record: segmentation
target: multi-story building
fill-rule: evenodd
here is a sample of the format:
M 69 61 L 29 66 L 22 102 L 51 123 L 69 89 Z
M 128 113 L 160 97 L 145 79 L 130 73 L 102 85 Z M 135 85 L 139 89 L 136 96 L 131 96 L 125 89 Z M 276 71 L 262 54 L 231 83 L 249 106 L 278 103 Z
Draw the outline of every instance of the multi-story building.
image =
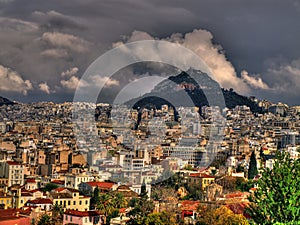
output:
M 65 187 L 70 188 L 79 189 L 79 184 L 83 183 L 84 182 L 90 182 L 94 181 L 94 177 L 92 175 L 85 173 L 81 174 L 69 174 L 65 175 Z
M 63 216 L 63 225 L 73 224 L 84 225 L 100 225 L 105 224 L 105 216 L 100 214 L 98 211 L 86 211 L 70 210 L 66 210 Z
M 24 174 L 23 165 L 20 163 L 13 161 L 6 161 L 0 163 L 0 177 L 4 178 L 8 178 L 8 187 L 9 187 L 16 184 L 21 185 L 25 184 L 24 183 Z
M 194 174 L 190 174 L 188 181 L 190 185 L 191 184 L 199 185 L 199 187 L 203 190 L 205 190 L 207 186 L 215 182 L 215 177 L 204 173 L 192 173 Z
M 0 192 L 0 209 L 5 209 L 12 208 L 13 198 L 12 196 L 4 192 Z
M 49 193 L 48 196 L 53 202 L 53 205 L 57 204 L 62 206 L 65 210 L 70 209 L 82 211 L 86 211 L 89 210 L 90 204 L 90 197 L 80 195 L 78 190 L 69 188 L 56 188 Z

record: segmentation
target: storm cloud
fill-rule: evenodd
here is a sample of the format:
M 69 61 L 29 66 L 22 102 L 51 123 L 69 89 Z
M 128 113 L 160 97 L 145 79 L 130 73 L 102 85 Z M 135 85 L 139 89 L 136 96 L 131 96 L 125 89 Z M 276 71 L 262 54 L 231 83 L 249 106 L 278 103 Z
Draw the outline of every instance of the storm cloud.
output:
M 273 101 L 285 101 L 291 104 L 299 104 L 297 94 L 300 80 L 299 69 L 300 53 L 299 49 L 300 31 L 297 24 L 300 19 L 300 8 L 298 2 L 293 0 L 282 1 L 278 0 L 265 0 L 243 1 L 203 0 L 178 1 L 168 0 L 161 1 L 155 0 L 121 0 L 109 1 L 83 0 L 63 1 L 55 0 L 43 2 L 36 0 L 28 0 L 25 5 L 23 0 L 6 0 L 0 2 L 0 64 L 3 68 L 7 68 L 21 78 L 17 84 L 22 85 L 23 89 L 12 88 L 11 90 L 1 89 L 0 95 L 21 101 L 34 101 L 48 99 L 55 101 L 72 101 L 73 91 L 81 76 L 89 65 L 99 56 L 112 48 L 112 44 L 131 37 L 131 41 L 150 38 L 177 41 L 206 57 L 206 63 L 213 68 L 220 84 L 227 88 L 231 86 L 238 91 L 250 95 L 256 94 L 260 98 L 269 98 Z M 77 72 L 72 75 L 71 68 L 78 68 Z

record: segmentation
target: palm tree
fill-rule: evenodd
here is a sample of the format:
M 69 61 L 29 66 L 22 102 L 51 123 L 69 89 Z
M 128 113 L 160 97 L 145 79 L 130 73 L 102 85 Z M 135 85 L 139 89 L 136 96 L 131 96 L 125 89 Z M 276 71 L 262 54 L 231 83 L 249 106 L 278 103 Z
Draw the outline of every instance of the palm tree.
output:
M 52 220 L 56 223 L 60 223 L 62 221 L 64 212 L 63 209 L 63 207 L 57 203 L 54 205 L 53 206 L 51 210 L 52 212 Z
M 53 225 L 53 221 L 52 221 L 50 216 L 47 214 L 43 214 L 40 218 L 37 224 L 38 225 Z
M 116 209 L 118 209 L 123 208 L 127 206 L 127 202 L 123 195 L 124 194 L 118 193 L 114 195 L 113 204 Z
M 112 212 L 114 209 L 114 205 L 112 200 L 112 196 L 109 194 L 104 194 L 100 195 L 100 196 L 99 200 L 97 204 L 97 209 L 102 212 L 105 216 L 107 216 L 112 213 Z

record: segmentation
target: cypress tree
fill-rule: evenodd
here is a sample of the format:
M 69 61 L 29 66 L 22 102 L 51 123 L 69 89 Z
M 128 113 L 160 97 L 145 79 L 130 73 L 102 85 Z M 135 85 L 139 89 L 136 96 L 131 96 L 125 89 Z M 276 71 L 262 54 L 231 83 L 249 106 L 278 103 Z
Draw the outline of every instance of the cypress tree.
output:
M 253 151 L 252 152 L 250 158 L 248 173 L 248 179 L 253 179 L 258 173 L 257 167 L 257 163 L 255 154 L 255 150 Z

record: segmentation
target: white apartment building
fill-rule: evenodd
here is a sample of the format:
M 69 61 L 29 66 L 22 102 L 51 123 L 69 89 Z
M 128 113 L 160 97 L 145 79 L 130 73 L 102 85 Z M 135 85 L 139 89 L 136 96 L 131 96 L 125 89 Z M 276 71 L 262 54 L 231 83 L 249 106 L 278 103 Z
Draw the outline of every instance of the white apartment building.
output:
M 22 164 L 14 161 L 5 161 L 0 163 L 0 177 L 3 178 L 8 178 L 8 187 L 9 187 L 16 184 L 21 185 L 25 184 L 24 183 L 24 168 Z
M 94 177 L 91 175 L 87 173 L 82 173 L 84 174 L 69 174 L 65 175 L 65 187 L 70 188 L 79 189 L 79 184 L 83 182 L 89 182 L 94 181 Z

